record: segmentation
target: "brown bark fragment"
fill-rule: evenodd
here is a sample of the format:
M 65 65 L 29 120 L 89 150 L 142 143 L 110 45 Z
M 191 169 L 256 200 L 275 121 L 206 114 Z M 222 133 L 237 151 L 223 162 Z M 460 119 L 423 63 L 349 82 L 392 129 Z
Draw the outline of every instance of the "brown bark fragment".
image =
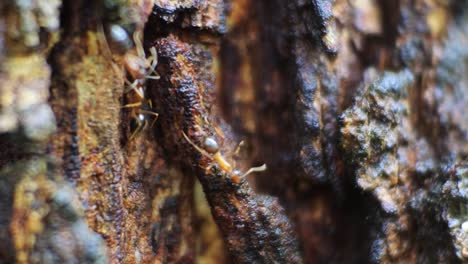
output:
M 283 215 L 282 210 L 273 199 L 259 197 L 252 192 L 245 180 L 238 184 L 231 180 L 232 172 L 223 171 L 222 167 L 211 158 L 204 156 L 185 139 L 182 133 L 186 134 L 197 145 L 202 146 L 204 138 L 209 136 L 224 144 L 220 146 L 220 153 L 229 153 L 228 147 L 232 144 L 232 137 L 227 127 L 212 114 L 217 110 L 211 107 L 213 94 L 213 77 L 209 75 L 210 69 L 209 51 L 201 45 L 184 43 L 173 35 L 157 41 L 156 45 L 160 59 L 158 70 L 161 74 L 161 80 L 153 82 L 151 92 L 155 93 L 155 97 L 160 115 L 158 124 L 161 129 L 161 139 L 166 151 L 173 161 L 179 163 L 186 172 L 193 171 L 199 178 L 211 207 L 213 215 L 224 237 L 227 248 L 235 262 L 243 263 L 276 261 L 281 262 L 301 262 L 300 257 L 296 251 L 297 245 L 287 220 Z M 216 127 L 222 130 L 222 134 L 216 131 Z M 233 164 L 233 160 L 228 161 Z
M 127 109 L 122 109 L 122 105 L 129 103 L 125 99 L 124 82 L 123 61 L 121 57 L 107 46 L 106 38 L 95 24 L 90 24 L 91 28 L 63 39 L 53 51 L 51 62 L 56 70 L 53 79 L 51 103 L 54 107 L 60 129 L 50 145 L 50 153 L 58 157 L 62 157 L 61 166 L 67 179 L 74 184 L 84 205 L 88 224 L 106 239 L 111 263 L 146 263 L 152 261 L 174 261 L 191 255 L 191 207 L 190 203 L 192 186 L 191 181 L 183 180 L 179 173 L 168 173 L 164 162 L 158 153 L 159 148 L 152 137 L 149 129 L 145 129 L 130 140 L 130 136 L 135 130 L 132 117 Z M 127 20 L 133 17 L 124 17 L 120 22 L 124 26 L 129 23 L 140 24 L 141 17 L 137 16 L 138 21 Z M 165 201 L 172 200 L 178 201 L 169 209 L 164 207 Z M 155 238 L 155 231 L 160 233 L 157 243 L 151 243 Z M 130 4 L 129 9 L 138 7 Z M 100 16 L 86 20 L 99 19 Z M 116 8 L 125 8 L 119 4 Z M 168 223 L 166 217 L 172 219 Z
M 29 1 L 7 0 L 0 3 L 0 263 L 290 263 L 460 263 L 468 259 L 467 226 L 467 114 L 467 21 L 468 7 L 465 1 L 301 0 L 288 1 L 274 0 L 169 0 Z M 136 48 L 143 48 L 149 58 L 156 58 L 149 50 L 155 47 L 160 60 L 155 73 L 144 69 L 139 77 L 127 66 L 130 53 L 144 59 Z M 267 163 L 268 171 L 249 175 L 248 180 L 240 177 L 249 167 Z M 237 154 L 234 150 L 242 138 L 246 147 Z M 220 150 L 206 143 L 207 137 L 216 142 Z M 194 187 L 196 177 L 202 186 Z

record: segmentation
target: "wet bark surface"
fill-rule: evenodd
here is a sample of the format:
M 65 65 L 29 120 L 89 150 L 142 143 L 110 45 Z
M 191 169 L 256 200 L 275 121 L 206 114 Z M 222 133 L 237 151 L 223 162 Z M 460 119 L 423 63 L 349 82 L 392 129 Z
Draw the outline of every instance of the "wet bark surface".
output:
M 8 1 L 0 3 L 0 263 L 454 263 L 462 263 L 468 260 L 467 159 L 468 118 L 464 113 L 468 103 L 468 5 L 462 1 L 300 0 L 288 1 L 218 0 L 70 1 Z

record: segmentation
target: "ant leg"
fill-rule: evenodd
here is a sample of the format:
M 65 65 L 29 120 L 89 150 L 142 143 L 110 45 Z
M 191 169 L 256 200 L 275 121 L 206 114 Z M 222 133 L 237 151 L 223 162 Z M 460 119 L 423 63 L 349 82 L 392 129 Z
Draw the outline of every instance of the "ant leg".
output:
M 215 126 L 214 129 L 214 130 L 219 137 L 220 137 L 221 141 L 220 140 L 222 146 L 223 143 L 224 145 L 225 135 L 223 131 L 222 131 L 220 127 Z M 208 122 L 210 121 L 206 120 L 206 123 L 210 123 Z M 206 116 L 204 117 L 206 118 Z
M 155 69 L 158 63 L 158 57 L 157 52 L 155 47 L 151 47 L 149 50 L 151 54 L 149 61 L 151 66 L 150 67 L 151 72 L 153 72 Z
M 233 153 L 233 157 L 234 156 L 238 155 L 241 149 L 244 145 L 245 142 L 242 140 L 242 142 L 241 140 Z
M 122 108 L 130 108 L 137 107 L 141 106 L 142 103 L 140 102 L 135 103 L 127 104 L 121 107 Z
M 139 131 L 142 131 L 146 129 L 148 122 L 145 120 L 144 119 L 142 129 Z
M 133 83 L 132 83 L 126 79 L 125 80 L 125 84 L 132 87 L 131 89 L 130 87 L 130 91 L 133 87 L 136 87 L 138 83 L 138 80 L 134 80 Z
M 223 140 L 225 139 L 225 135 L 224 133 L 220 128 L 215 126 L 214 129 L 218 136 L 219 135 Z M 206 121 L 207 123 L 209 122 L 207 121 Z
M 130 87 L 128 91 L 126 91 L 126 93 L 134 89 L 136 89 L 136 88 L 138 85 L 139 80 L 137 79 L 132 82 L 131 82 L 126 79 L 125 80 L 125 84 L 129 86 Z
M 131 140 L 139 133 L 145 130 L 148 124 L 149 123 L 145 120 L 141 121 L 142 120 L 138 121 L 138 125 L 137 127 L 130 137 L 130 141 Z
M 158 59 L 157 52 L 155 47 L 151 47 L 150 50 L 151 55 L 148 59 L 147 62 L 150 66 L 145 77 L 147 79 L 153 79 L 157 80 L 161 78 L 160 77 L 159 74 L 158 76 L 155 70 L 158 63 Z M 155 74 L 156 75 L 151 75 L 151 74 Z
M 144 126 L 145 123 L 146 125 L 146 122 L 142 122 L 144 123 L 143 125 L 141 121 L 137 121 L 138 124 L 136 129 L 132 133 L 129 139 L 130 140 L 132 140 L 139 132 L 143 130 Z
M 137 87 L 138 80 L 136 80 L 132 83 L 128 83 L 130 82 L 126 81 L 127 83 L 130 87 L 125 93 L 127 93 L 133 90 L 140 98 L 140 99 L 144 99 L 144 92 L 142 87 Z
M 158 80 L 160 79 L 160 76 L 159 76 L 148 75 L 144 77 L 147 79 Z
M 136 47 L 137 53 L 140 58 L 145 58 L 146 56 L 143 47 L 140 37 L 140 33 L 139 31 L 135 31 L 133 35 L 134 42 Z

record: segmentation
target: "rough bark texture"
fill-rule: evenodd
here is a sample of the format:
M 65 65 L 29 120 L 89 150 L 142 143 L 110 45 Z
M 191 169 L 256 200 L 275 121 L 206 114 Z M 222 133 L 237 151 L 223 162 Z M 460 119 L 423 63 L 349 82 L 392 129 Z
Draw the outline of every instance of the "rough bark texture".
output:
M 410 0 L 308 0 L 174 0 L 81 0 L 29 1 L 9 0 L 0 3 L 0 263 L 463 263 L 468 261 L 468 117 L 465 113 L 468 106 L 468 4 L 464 1 Z M 145 63 L 142 77 L 133 67 L 143 59 L 142 49 L 148 58 L 158 58 L 155 70 Z M 239 177 L 251 167 L 267 163 L 268 170 Z M 217 141 L 219 149 L 211 150 L 206 138 Z M 235 151 L 239 141 L 246 142 L 240 152 Z

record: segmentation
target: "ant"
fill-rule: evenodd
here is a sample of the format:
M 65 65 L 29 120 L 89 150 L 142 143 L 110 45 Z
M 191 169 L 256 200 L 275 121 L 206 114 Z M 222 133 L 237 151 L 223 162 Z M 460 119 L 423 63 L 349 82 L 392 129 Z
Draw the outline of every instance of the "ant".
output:
M 126 80 L 126 84 L 130 87 L 126 93 L 133 91 L 133 93 L 129 94 L 127 98 L 128 102 L 132 102 L 121 107 L 124 108 L 131 108 L 131 115 L 137 126 L 130 136 L 131 141 L 137 134 L 139 132 L 145 129 L 148 123 L 147 115 L 151 115 L 153 118 L 150 127 L 152 127 L 156 121 L 159 115 L 152 111 L 152 100 L 145 98 L 145 84 L 147 79 L 159 79 L 159 75 L 153 75 L 158 62 L 157 52 L 154 46 L 149 49 L 151 56 L 147 59 L 140 39 L 138 30 L 133 34 L 133 38 L 136 48 L 136 54 L 129 52 L 126 53 L 124 57 L 124 64 L 126 71 L 133 81 L 133 82 Z
M 266 163 L 261 166 L 251 168 L 246 172 L 242 174 L 239 170 L 234 168 L 235 164 L 231 165 L 222 155 L 219 150 L 219 146 L 216 140 L 212 137 L 206 137 L 203 142 L 203 148 L 197 146 L 194 142 L 190 140 L 188 136 L 182 131 L 183 137 L 199 152 L 203 155 L 217 162 L 221 170 L 232 175 L 231 178 L 232 182 L 236 183 L 240 183 L 241 180 L 248 175 L 254 172 L 258 172 L 265 171 L 267 168 Z M 243 141 L 241 141 L 232 156 L 237 155 L 239 151 L 241 146 L 243 145 Z

